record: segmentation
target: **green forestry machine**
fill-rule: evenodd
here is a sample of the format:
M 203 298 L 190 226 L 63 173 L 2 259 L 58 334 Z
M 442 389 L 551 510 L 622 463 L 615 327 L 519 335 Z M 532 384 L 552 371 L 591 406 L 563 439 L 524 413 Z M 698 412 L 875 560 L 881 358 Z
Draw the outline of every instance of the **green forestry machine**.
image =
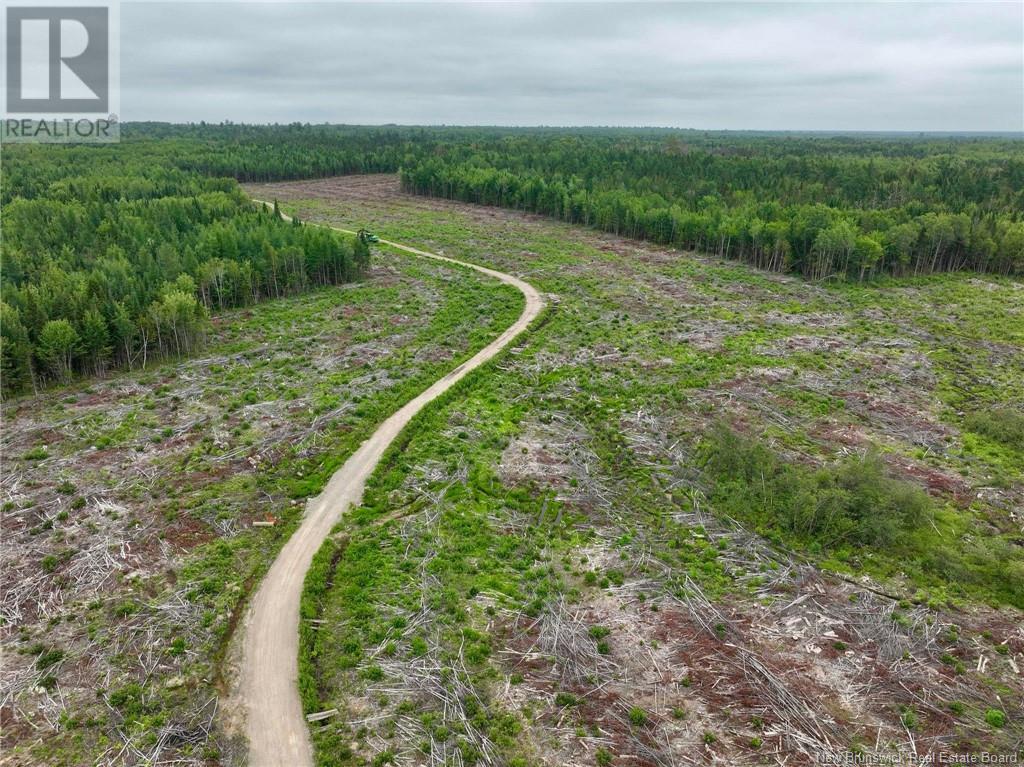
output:
M 365 244 L 377 243 L 381 240 L 377 235 L 362 227 L 357 233 L 357 236 L 361 242 Z

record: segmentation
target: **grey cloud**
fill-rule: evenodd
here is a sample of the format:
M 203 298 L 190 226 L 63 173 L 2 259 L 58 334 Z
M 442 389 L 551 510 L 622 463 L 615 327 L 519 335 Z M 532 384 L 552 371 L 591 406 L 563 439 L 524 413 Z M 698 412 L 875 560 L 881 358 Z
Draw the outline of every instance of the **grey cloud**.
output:
M 1018 3 L 820 3 L 535 4 L 349 3 L 126 3 L 122 8 L 122 110 L 124 119 L 346 122 L 350 123 L 573 124 L 660 125 L 708 128 L 895 130 L 1024 130 L 1024 6 Z

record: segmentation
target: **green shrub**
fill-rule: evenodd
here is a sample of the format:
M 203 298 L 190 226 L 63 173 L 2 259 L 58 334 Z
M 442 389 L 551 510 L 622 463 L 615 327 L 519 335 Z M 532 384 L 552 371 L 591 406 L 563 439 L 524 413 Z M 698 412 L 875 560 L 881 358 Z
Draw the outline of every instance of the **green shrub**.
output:
M 720 510 L 738 519 L 749 522 L 769 537 L 794 541 L 816 551 L 830 551 L 844 545 L 863 546 L 881 546 L 900 541 L 927 521 L 932 513 L 932 503 L 926 494 L 915 486 L 888 476 L 883 462 L 877 454 L 848 458 L 836 464 L 816 470 L 786 462 L 760 442 L 744 438 L 720 424 L 701 445 L 703 467 L 714 481 L 713 501 Z
M 46 690 L 51 691 L 55 689 L 57 685 L 57 677 L 52 674 L 47 674 L 40 679 L 38 686 L 39 686 Z
M 371 682 L 382 681 L 385 676 L 383 669 L 380 666 L 375 664 L 370 666 L 363 671 L 362 675 L 364 679 Z
M 629 712 L 629 719 L 632 725 L 639 727 L 645 725 L 648 721 L 648 715 L 646 711 L 638 706 L 633 706 Z
M 109 702 L 113 707 L 118 709 L 128 721 L 137 720 L 148 714 L 152 706 L 145 701 L 143 688 L 138 683 L 130 683 L 109 694 Z
M 999 408 L 991 411 L 972 413 L 965 418 L 964 425 L 966 429 L 1014 449 L 1024 451 L 1024 413 L 1010 408 Z
M 901 723 L 909 730 L 913 730 L 917 728 L 919 721 L 916 713 L 913 709 L 907 708 L 903 708 L 901 715 Z
M 44 670 L 56 664 L 64 658 L 64 651 L 57 649 L 50 649 L 42 652 L 36 660 L 36 668 L 40 670 Z
M 758 440 L 742 437 L 720 423 L 700 444 L 699 457 L 710 486 L 714 510 L 741 522 L 777 544 L 804 551 L 813 556 L 831 557 L 858 567 L 868 566 L 882 576 L 899 571 L 928 587 L 940 584 L 954 592 L 1024 608 L 1024 557 L 1012 540 L 996 535 L 967 535 L 969 522 L 941 510 L 921 488 L 888 475 L 879 455 L 853 456 L 817 469 L 786 461 Z
M 114 613 L 115 616 L 124 618 L 130 616 L 138 611 L 139 607 L 136 603 L 131 600 L 124 600 L 114 607 Z
M 995 728 L 1001 728 L 1005 725 L 1006 719 L 1005 713 L 997 709 L 987 709 L 985 716 L 985 721 L 991 726 Z

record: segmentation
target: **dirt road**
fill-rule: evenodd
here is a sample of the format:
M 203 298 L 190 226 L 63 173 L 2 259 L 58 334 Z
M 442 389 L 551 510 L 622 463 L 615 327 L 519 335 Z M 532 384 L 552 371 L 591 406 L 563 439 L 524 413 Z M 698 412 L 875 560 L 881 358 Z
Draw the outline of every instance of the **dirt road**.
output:
M 249 743 L 249 764 L 255 767 L 304 767 L 313 763 L 312 750 L 298 692 L 297 678 L 299 603 L 306 573 L 317 550 L 349 505 L 360 503 L 365 483 L 390 443 L 422 408 L 476 368 L 491 359 L 526 329 L 544 307 L 543 298 L 530 284 L 508 274 L 381 239 L 382 243 L 412 254 L 475 269 L 522 291 L 526 304 L 518 320 L 481 351 L 430 386 L 384 421 L 333 476 L 321 494 L 308 501 L 301 525 L 284 546 L 254 596 L 246 616 L 238 695 L 247 712 L 247 731 Z

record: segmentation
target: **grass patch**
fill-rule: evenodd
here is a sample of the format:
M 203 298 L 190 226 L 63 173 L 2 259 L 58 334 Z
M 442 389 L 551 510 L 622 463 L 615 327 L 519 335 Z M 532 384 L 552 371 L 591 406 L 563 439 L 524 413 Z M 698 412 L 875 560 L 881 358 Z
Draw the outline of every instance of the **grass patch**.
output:
M 970 431 L 988 438 L 1000 444 L 1017 451 L 1024 452 L 1024 413 L 1008 408 L 1001 408 L 990 411 L 972 413 L 965 418 L 964 425 Z

